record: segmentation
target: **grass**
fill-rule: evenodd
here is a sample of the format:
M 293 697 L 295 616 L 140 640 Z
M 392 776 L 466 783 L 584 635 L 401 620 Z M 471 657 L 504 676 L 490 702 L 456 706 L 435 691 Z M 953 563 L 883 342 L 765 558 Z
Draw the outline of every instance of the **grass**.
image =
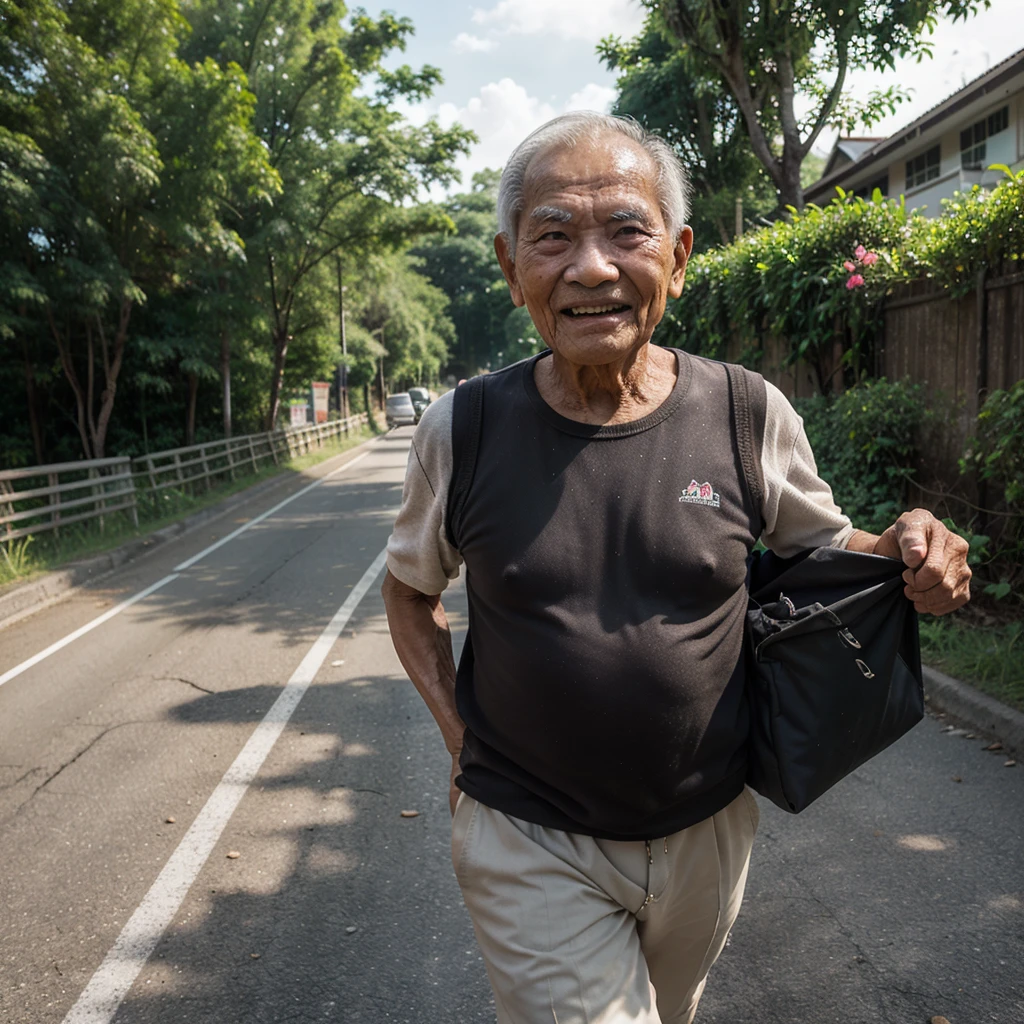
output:
M 153 496 L 144 491 L 139 493 L 139 528 L 135 527 L 127 513 L 121 512 L 107 516 L 102 532 L 96 519 L 61 528 L 59 537 L 50 531 L 0 545 L 0 586 L 24 582 L 73 561 L 110 550 L 132 540 L 144 537 L 193 513 L 218 503 L 265 480 L 287 473 L 297 474 L 373 437 L 378 432 L 367 427 L 357 433 L 325 443 L 324 447 L 294 458 L 278 466 L 271 464 L 256 471 L 193 493 L 188 489 L 168 488 Z
M 972 685 L 983 692 L 1018 710 L 1024 710 L 1024 621 L 997 623 L 976 621 L 964 611 L 951 618 L 921 617 L 920 624 L 922 658 L 924 662 Z

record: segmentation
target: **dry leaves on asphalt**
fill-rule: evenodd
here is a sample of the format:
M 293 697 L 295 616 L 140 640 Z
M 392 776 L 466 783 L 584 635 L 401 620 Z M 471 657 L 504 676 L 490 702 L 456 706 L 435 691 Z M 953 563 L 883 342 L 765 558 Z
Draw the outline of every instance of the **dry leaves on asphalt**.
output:
M 414 818 L 418 816 L 420 812 L 416 810 L 402 810 L 399 815 L 404 818 Z
M 933 1016 L 930 1021 L 930 1024 L 950 1024 L 949 1020 L 944 1016 L 939 1015 L 937 1016 Z
M 240 852 L 235 850 L 227 851 L 226 858 L 229 859 L 237 859 L 241 856 Z

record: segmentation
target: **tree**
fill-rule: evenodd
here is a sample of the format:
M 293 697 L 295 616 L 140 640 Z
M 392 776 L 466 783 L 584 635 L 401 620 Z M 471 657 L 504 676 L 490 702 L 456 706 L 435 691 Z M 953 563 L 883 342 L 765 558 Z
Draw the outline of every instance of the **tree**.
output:
M 497 232 L 496 203 L 500 171 L 488 169 L 474 174 L 470 191 L 452 196 L 443 208 L 454 225 L 454 233 L 435 234 L 423 242 L 413 251 L 423 259 L 423 273 L 449 297 L 449 314 L 454 324 L 456 337 L 450 367 L 457 376 L 470 375 L 485 367 L 501 365 L 496 354 L 505 347 L 504 323 L 513 306 L 494 251 L 494 238 Z
M 42 311 L 75 405 L 78 432 L 86 458 L 103 458 L 136 309 L 161 290 L 178 288 L 186 266 L 196 270 L 205 258 L 241 254 L 241 240 L 224 222 L 223 215 L 244 196 L 268 194 L 276 180 L 256 139 L 248 131 L 253 103 L 236 68 L 221 70 L 213 61 L 189 66 L 174 55 L 185 26 L 174 0 L 107 0 L 64 6 L 44 0 L 8 5 L 0 104 L 17 137 L 29 138 L 41 158 L 21 180 L 37 192 L 45 190 L 40 216 L 16 226 L 9 243 L 33 282 L 34 305 Z
M 455 181 L 454 158 L 466 150 L 473 136 L 459 125 L 444 130 L 434 119 L 421 127 L 412 126 L 392 107 L 397 99 L 416 100 L 427 96 L 441 77 L 436 67 L 387 69 L 382 61 L 392 50 L 403 49 L 413 23 L 385 12 L 375 21 L 358 8 L 346 28 L 344 4 L 337 0 L 201 0 L 187 9 L 194 32 L 186 51 L 194 61 L 209 55 L 225 66 L 238 62 L 256 99 L 255 129 L 284 188 L 272 208 L 258 203 L 244 210 L 244 235 L 256 291 L 266 313 L 272 361 L 266 419 L 268 429 L 276 423 L 291 343 L 327 320 L 331 304 L 328 269 L 336 252 L 351 266 L 377 252 L 398 248 L 414 237 L 448 225 L 447 217 L 436 207 L 417 202 L 424 187 Z
M 899 87 L 874 92 L 859 102 L 843 94 L 847 73 L 856 69 L 892 70 L 898 58 L 932 56 L 927 37 L 940 15 L 963 20 L 989 0 L 820 0 L 814 3 L 789 0 L 643 0 L 647 6 L 657 11 L 681 48 L 708 74 L 718 75 L 731 94 L 743 118 L 751 148 L 775 185 L 781 206 L 803 209 L 800 166 L 823 129 L 831 123 L 850 129 L 857 124 L 871 125 L 905 97 Z M 802 117 L 798 112 L 798 98 L 811 99 L 810 110 Z
M 642 33 L 628 43 L 612 37 L 601 42 L 598 51 L 608 67 L 619 72 L 614 113 L 631 116 L 666 139 L 676 150 L 687 169 L 695 192 L 690 221 L 698 251 L 714 243 L 728 244 L 734 233 L 736 200 L 742 200 L 744 218 L 751 219 L 771 212 L 775 206 L 774 186 L 748 145 L 742 112 L 718 73 L 710 70 L 686 47 L 679 47 L 664 26 L 659 11 L 649 13 Z
M 447 295 L 421 274 L 423 260 L 400 250 L 385 256 L 373 257 L 364 265 L 357 288 L 361 298 L 353 315 L 369 336 L 378 340 L 379 348 L 369 349 L 366 354 L 382 360 L 384 380 L 401 389 L 410 386 L 437 383 L 440 371 L 447 361 L 449 348 L 455 339 L 454 327 L 447 313 L 449 302 Z M 364 379 L 366 367 L 356 370 L 356 378 Z

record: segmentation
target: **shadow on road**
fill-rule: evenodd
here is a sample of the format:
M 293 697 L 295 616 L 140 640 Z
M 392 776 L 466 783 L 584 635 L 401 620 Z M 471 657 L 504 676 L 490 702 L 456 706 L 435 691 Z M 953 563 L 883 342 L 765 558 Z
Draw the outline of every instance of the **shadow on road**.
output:
M 115 1019 L 118 1024 L 167 1024 L 170 1020 L 202 1024 L 281 1024 L 286 1021 L 403 1022 L 411 1024 L 491 1024 L 495 1018 L 489 990 L 450 864 L 446 755 L 435 725 L 405 675 L 372 674 L 343 677 L 344 668 L 324 668 L 304 697 L 169 930 Z M 279 685 L 255 685 L 221 693 L 200 694 L 173 707 L 171 718 L 197 726 L 227 722 L 258 722 L 281 692 Z M 367 597 L 359 627 L 360 644 L 386 629 L 379 597 Z M 453 629 L 462 627 L 462 616 L 452 613 Z M 417 817 L 401 817 L 402 810 L 417 810 Z

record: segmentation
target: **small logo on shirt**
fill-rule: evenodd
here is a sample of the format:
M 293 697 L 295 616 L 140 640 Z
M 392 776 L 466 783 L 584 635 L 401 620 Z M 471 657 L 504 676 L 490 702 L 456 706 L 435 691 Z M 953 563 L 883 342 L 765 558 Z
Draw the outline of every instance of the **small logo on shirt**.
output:
M 679 498 L 680 502 L 702 505 L 716 508 L 720 507 L 720 497 L 709 482 L 699 483 L 696 479 L 692 479 L 689 486 L 685 488 Z

